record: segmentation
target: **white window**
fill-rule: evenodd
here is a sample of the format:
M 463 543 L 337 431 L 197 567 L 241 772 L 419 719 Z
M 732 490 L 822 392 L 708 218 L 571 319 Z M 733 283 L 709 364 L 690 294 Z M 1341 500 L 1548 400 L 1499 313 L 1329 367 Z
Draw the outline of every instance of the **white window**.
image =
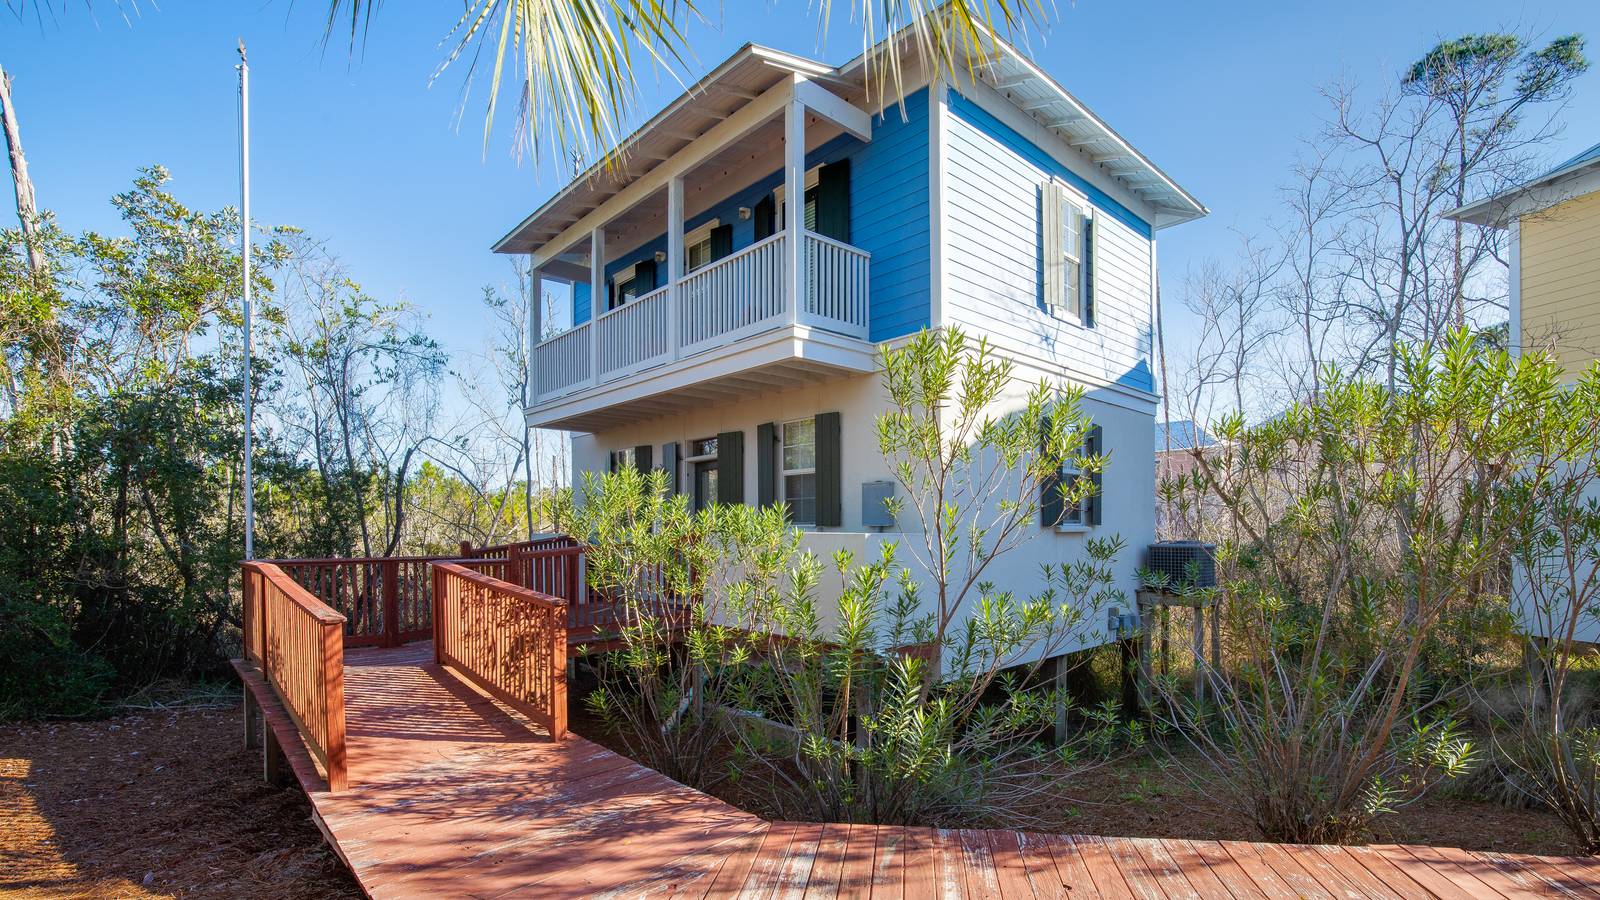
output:
M 611 277 L 612 291 L 608 305 L 608 309 L 614 309 L 636 298 L 647 291 L 640 291 L 641 286 L 635 278 L 637 263 L 620 269 Z
M 1093 219 L 1091 209 L 1083 197 L 1060 182 L 1052 179 L 1043 184 L 1042 213 L 1044 265 L 1044 305 L 1053 313 L 1074 319 L 1085 325 L 1092 325 L 1092 300 L 1089 296 L 1092 248 Z
M 1059 525 L 1065 527 L 1082 527 L 1089 521 L 1088 514 L 1089 498 L 1085 497 L 1072 505 L 1064 505 Z M 1069 494 L 1074 491 L 1082 475 L 1081 469 L 1077 465 L 1077 455 L 1065 461 L 1061 470 L 1061 487 Z
M 685 272 L 691 272 L 712 262 L 711 249 L 711 231 L 720 225 L 719 220 L 714 218 L 686 234 L 683 242 L 686 254 Z
M 687 467 L 691 486 L 691 497 L 694 509 L 698 511 L 714 505 L 718 502 L 718 440 L 714 437 L 690 441 L 690 455 L 683 460 Z
M 804 178 L 805 199 L 803 228 L 809 231 L 815 229 L 816 221 L 817 188 L 820 178 L 821 164 L 806 171 Z M 776 228 L 781 230 L 785 227 L 786 217 L 786 184 L 780 184 L 772 191 L 777 211 L 776 220 Z
M 609 455 L 609 468 L 611 472 L 615 473 L 625 468 L 636 468 L 636 448 L 630 448 L 614 451 Z
M 803 525 L 815 525 L 817 511 L 815 421 L 812 417 L 782 424 L 781 457 L 781 470 L 784 500 L 792 523 Z

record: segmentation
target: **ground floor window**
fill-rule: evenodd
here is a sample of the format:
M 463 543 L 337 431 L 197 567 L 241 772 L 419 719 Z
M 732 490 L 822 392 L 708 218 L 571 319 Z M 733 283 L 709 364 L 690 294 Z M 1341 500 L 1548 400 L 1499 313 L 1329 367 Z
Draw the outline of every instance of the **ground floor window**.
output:
M 817 518 L 816 459 L 816 440 L 815 419 L 808 418 L 783 424 L 781 460 L 783 499 L 788 509 L 790 519 L 794 524 L 815 525 Z
M 684 461 L 689 469 L 693 509 L 700 511 L 718 503 L 718 442 L 716 438 L 706 438 L 690 442 L 690 454 Z

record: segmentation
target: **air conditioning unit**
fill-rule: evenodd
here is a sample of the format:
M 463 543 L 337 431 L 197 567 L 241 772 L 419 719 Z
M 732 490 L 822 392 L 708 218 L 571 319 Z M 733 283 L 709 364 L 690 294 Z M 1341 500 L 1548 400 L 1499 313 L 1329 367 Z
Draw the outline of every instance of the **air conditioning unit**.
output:
M 1191 565 L 1196 568 L 1193 587 L 1207 588 L 1216 586 L 1215 545 L 1196 541 L 1165 541 L 1149 545 L 1148 552 L 1147 568 L 1160 575 L 1165 575 L 1169 585 L 1175 587 L 1189 583 Z

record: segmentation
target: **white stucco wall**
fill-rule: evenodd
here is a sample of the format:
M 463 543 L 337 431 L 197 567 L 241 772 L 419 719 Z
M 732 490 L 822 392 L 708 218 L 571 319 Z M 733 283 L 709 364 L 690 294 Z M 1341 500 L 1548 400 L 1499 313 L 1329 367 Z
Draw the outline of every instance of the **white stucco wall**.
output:
M 756 427 L 764 422 L 781 422 L 833 411 L 841 412 L 843 528 L 812 531 L 806 541 L 827 566 L 834 549 L 848 546 L 862 560 L 877 557 L 879 544 L 892 539 L 901 542 L 898 558 L 915 572 L 914 560 L 926 557 L 914 512 L 902 511 L 899 533 L 866 533 L 861 523 L 861 485 L 866 481 L 893 480 L 891 466 L 878 450 L 873 422 L 887 405 L 878 375 L 866 375 L 766 395 L 744 402 L 710 405 L 701 410 L 573 438 L 574 485 L 582 485 L 582 471 L 606 472 L 610 451 L 651 444 L 655 465 L 661 465 L 661 444 L 677 441 L 687 454 L 689 442 L 735 429 L 745 433 L 745 497 L 749 503 L 757 498 Z M 1041 568 L 1045 563 L 1068 564 L 1083 558 L 1086 539 L 1119 534 L 1128 544 L 1115 567 L 1118 586 L 1127 594 L 1122 609 L 1130 608 L 1145 547 L 1154 540 L 1154 472 L 1148 457 L 1153 442 L 1154 402 L 1121 386 L 1085 384 L 1084 411 L 1103 429 L 1104 445 L 1110 459 L 1102 483 L 1103 524 L 1091 530 L 1045 529 L 1035 521 L 1028 524 L 1028 540 L 985 572 L 996 588 L 1025 598 L 1042 590 Z M 1030 387 L 1043 378 L 1062 381 L 1059 368 L 1018 359 L 1015 384 L 993 407 L 996 416 L 1021 408 Z M 1065 652 L 1106 642 L 1103 610 L 1087 623 L 1087 632 L 1055 652 Z M 820 593 L 821 607 L 829 610 L 838 593 L 838 577 L 826 572 Z M 679 480 L 688 489 L 687 465 Z M 924 589 L 924 602 L 932 603 L 932 592 Z

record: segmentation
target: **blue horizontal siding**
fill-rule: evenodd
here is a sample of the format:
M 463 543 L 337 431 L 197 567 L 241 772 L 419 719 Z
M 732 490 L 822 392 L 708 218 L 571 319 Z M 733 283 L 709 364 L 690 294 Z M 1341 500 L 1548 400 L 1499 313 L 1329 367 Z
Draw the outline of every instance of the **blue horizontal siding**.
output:
M 886 114 L 874 117 L 873 141 L 864 143 L 847 135 L 831 140 L 807 154 L 806 168 L 850 159 L 850 196 L 851 244 L 871 254 L 870 279 L 870 340 L 880 341 L 915 332 L 931 324 L 927 106 L 926 89 L 907 97 L 904 119 L 898 107 L 891 106 Z M 733 226 L 733 251 L 754 244 L 754 220 L 739 220 L 738 208 L 752 207 L 784 181 L 779 169 L 728 195 L 684 223 L 688 232 L 713 219 Z M 620 270 L 666 249 L 666 235 L 661 233 L 605 266 L 607 280 Z M 573 322 L 578 325 L 591 318 L 588 285 L 573 286 Z

